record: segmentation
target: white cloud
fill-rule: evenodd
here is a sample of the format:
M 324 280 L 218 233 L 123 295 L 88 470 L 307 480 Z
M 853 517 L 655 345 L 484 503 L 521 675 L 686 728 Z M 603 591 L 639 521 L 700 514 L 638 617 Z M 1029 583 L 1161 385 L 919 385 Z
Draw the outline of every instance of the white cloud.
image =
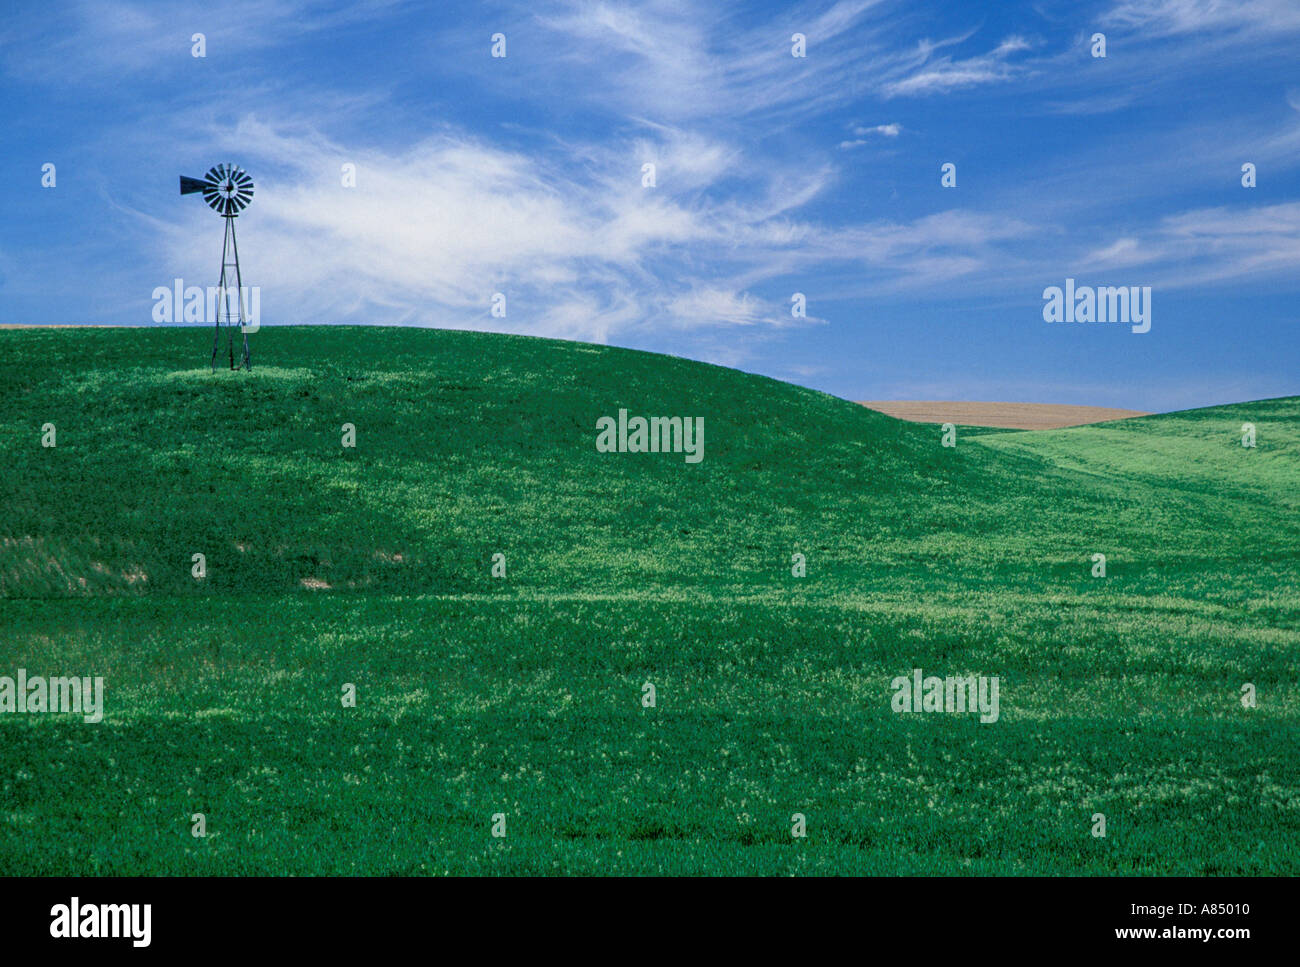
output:
M 1011 55 L 1031 49 L 1031 44 L 1023 37 L 1014 35 L 1005 39 L 992 50 L 980 56 L 955 60 L 951 56 L 933 57 L 933 51 L 938 45 L 927 42 L 919 46 L 917 53 L 921 65 L 906 76 L 886 83 L 882 92 L 885 97 L 918 96 L 942 93 L 961 88 L 1006 81 L 1021 75 L 1022 68 L 1010 62 Z
M 43 83 L 80 85 L 93 76 L 120 79 L 123 75 L 144 74 L 156 75 L 191 65 L 191 35 L 202 32 L 211 60 L 284 44 L 308 34 L 324 32 L 378 16 L 402 4 L 405 0 L 225 0 L 218 6 L 204 0 L 169 0 L 165 3 L 149 3 L 138 0 L 76 0 L 54 14 L 42 9 L 20 27 L 0 28 L 0 61 L 8 72 Z
M 703 287 L 674 298 L 667 306 L 670 316 L 676 323 L 684 326 L 711 325 L 751 326 L 759 323 L 778 324 L 783 322 L 778 313 L 747 293 L 739 293 L 726 289 L 714 287 Z M 793 318 L 786 312 L 787 319 Z
M 1154 253 L 1144 250 L 1136 238 L 1124 237 L 1100 249 L 1094 251 L 1084 256 L 1083 263 L 1087 266 L 1132 266 L 1149 261 L 1155 257 Z
M 1295 268 L 1300 265 L 1300 201 L 1248 208 L 1222 207 L 1197 209 L 1164 217 L 1154 228 L 1140 235 L 1127 235 L 1085 256 L 1081 266 L 1119 270 L 1141 267 L 1153 277 L 1146 281 L 1168 288 L 1184 288 L 1219 282 L 1274 278 L 1300 284 Z
M 898 123 L 889 123 L 866 127 L 859 126 L 854 128 L 853 133 L 859 137 L 865 137 L 873 134 L 877 134 L 889 138 L 897 138 L 901 132 L 902 126 Z
M 763 113 L 802 117 L 818 114 L 878 87 L 891 72 L 902 71 L 913 55 L 898 50 L 882 10 L 893 5 L 885 0 L 839 0 L 833 3 L 800 3 L 762 20 L 742 4 L 670 0 L 641 4 L 617 0 L 573 0 L 560 4 L 560 11 L 534 14 L 548 35 L 544 40 L 564 62 L 577 66 L 589 81 L 581 95 L 616 112 L 668 122 L 733 119 Z M 807 36 L 807 57 L 792 57 L 791 38 L 796 31 Z
M 872 137 L 879 136 L 888 139 L 897 138 L 903 129 L 899 123 L 890 123 L 871 126 L 855 125 L 852 130 L 854 136 L 852 140 L 841 141 L 838 146 L 840 150 L 849 150 L 867 144 Z
M 237 152 L 257 182 L 256 196 L 239 225 L 246 284 L 260 284 L 267 321 L 382 322 L 506 330 L 602 342 L 616 333 L 668 327 L 685 329 L 792 322 L 724 279 L 738 271 L 757 281 L 781 269 L 780 255 L 815 230 L 786 214 L 819 194 L 827 181 L 825 172 L 752 165 L 744 192 L 727 192 L 717 186 L 736 178 L 744 156 L 736 147 L 665 127 L 627 147 L 586 145 L 578 149 L 585 163 L 574 166 L 569 149 L 526 155 L 448 130 L 398 153 L 335 144 L 313 130 L 248 117 L 233 130 L 210 132 L 220 150 Z M 177 223 L 153 221 L 165 263 L 210 268 L 220 223 L 204 206 L 191 204 Z M 659 164 L 658 188 L 642 188 L 639 161 L 645 156 Z M 507 318 L 489 316 L 492 293 L 507 294 Z M 356 165 L 356 188 L 342 188 L 339 175 L 344 162 Z
M 1102 22 L 1140 31 L 1148 36 L 1167 36 L 1209 31 L 1225 33 L 1259 33 L 1282 34 L 1300 31 L 1300 6 L 1292 0 L 1123 0 L 1102 16 Z
M 1036 227 L 1006 215 L 951 210 L 910 220 L 828 227 L 799 214 L 834 182 L 829 168 L 806 170 L 803 161 L 755 164 L 736 145 L 663 126 L 622 145 L 567 145 L 537 153 L 508 150 L 448 129 L 402 151 L 335 144 L 310 128 L 248 117 L 232 130 L 215 127 L 208 133 L 220 153 L 234 152 L 256 177 L 257 195 L 239 225 L 246 284 L 261 285 L 263 317 L 275 322 L 375 322 L 491 329 L 595 341 L 641 339 L 666 330 L 708 338 L 704 331 L 815 324 L 823 320 L 792 318 L 787 304 L 753 294 L 782 279 L 843 267 L 876 291 L 926 291 L 938 283 L 991 271 L 1010 259 L 1005 247 L 1035 236 Z M 202 204 L 192 204 L 176 222 L 154 222 L 162 261 L 201 279 L 214 263 L 220 223 Z M 641 187 L 642 157 L 657 159 L 658 188 Z M 493 318 L 488 310 L 495 291 L 507 294 L 507 318 Z M 356 188 L 340 186 L 340 165 L 356 164 Z

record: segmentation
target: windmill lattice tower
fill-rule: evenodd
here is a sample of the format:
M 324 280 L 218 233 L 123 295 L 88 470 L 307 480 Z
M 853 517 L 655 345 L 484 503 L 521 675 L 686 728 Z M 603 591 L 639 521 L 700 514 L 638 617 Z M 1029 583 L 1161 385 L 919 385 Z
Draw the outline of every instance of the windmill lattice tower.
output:
M 230 369 L 252 369 L 248 340 L 247 317 L 236 241 L 235 220 L 252 199 L 254 186 L 252 180 L 242 168 L 233 164 L 218 164 L 211 168 L 202 179 L 180 176 L 180 191 L 181 195 L 202 192 L 206 203 L 225 219 L 221 275 L 218 287 L 218 307 L 210 366 L 214 372 L 223 324 L 229 331 L 228 343 Z M 237 324 L 243 337 L 243 349 L 240 364 L 236 366 L 234 351 L 234 328 Z M 229 292 L 233 274 L 236 308 L 230 307 Z

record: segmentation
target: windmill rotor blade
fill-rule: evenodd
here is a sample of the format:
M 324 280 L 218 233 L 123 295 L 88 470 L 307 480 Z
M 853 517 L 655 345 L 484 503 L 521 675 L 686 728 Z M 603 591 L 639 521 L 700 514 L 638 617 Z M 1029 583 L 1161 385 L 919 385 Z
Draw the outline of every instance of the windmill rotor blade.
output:
M 180 176 L 181 194 L 201 192 L 206 203 L 215 211 L 224 216 L 233 217 L 249 205 L 254 192 L 253 180 L 244 169 L 234 163 L 219 163 L 211 167 L 201 179 Z

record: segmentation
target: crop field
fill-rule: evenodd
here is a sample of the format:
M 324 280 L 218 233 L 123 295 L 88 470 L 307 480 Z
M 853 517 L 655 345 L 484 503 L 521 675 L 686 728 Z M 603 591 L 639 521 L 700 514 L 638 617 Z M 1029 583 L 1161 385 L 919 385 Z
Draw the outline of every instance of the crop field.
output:
M 932 427 L 770 379 L 672 357 L 567 342 L 421 328 L 268 327 L 259 334 L 252 374 L 206 370 L 208 332 L 194 329 L 14 330 L 0 333 L 0 676 L 103 676 L 103 721 L 70 714 L 0 714 L 0 870 L 10 875 L 499 874 L 1298 875 L 1300 868 L 1300 396 L 1034 432 L 960 429 L 951 448 Z M 704 455 L 597 452 L 596 422 L 623 409 L 634 415 L 704 417 Z M 896 678 L 996 675 L 999 715 L 895 710 Z

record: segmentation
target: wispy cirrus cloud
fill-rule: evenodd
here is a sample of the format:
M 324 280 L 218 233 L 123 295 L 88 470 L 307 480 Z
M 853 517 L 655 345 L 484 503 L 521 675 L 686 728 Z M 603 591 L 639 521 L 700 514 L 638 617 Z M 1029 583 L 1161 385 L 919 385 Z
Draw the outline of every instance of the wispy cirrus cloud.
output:
M 872 139 L 877 138 L 893 139 L 898 137 L 902 130 L 901 124 L 895 122 L 870 126 L 855 125 L 852 129 L 853 139 L 840 142 L 839 149 L 849 149 L 868 144 Z
M 1141 234 L 1122 237 L 1084 256 L 1081 266 L 1094 269 L 1121 270 L 1140 267 L 1154 275 L 1153 281 L 1168 289 L 1236 281 L 1247 278 L 1263 281 L 1273 277 L 1288 282 L 1291 289 L 1300 288 L 1300 201 L 1247 207 L 1219 207 L 1194 209 L 1164 217 L 1159 224 Z
M 751 12 L 733 4 L 701 4 L 677 0 L 643 3 L 614 0 L 575 0 L 536 10 L 536 20 L 546 33 L 538 40 L 554 47 L 560 59 L 600 78 L 588 86 L 583 96 L 624 112 L 668 122 L 786 112 L 819 113 L 860 93 L 891 64 L 903 62 L 891 49 L 882 10 L 890 5 L 886 0 L 840 0 L 830 4 L 805 2 L 779 12 Z M 792 37 L 803 33 L 809 54 L 802 58 L 792 57 Z
M 271 306 L 291 307 L 303 320 L 365 322 L 377 316 L 403 324 L 477 326 L 601 341 L 663 319 L 681 328 L 792 323 L 789 313 L 725 282 L 799 244 L 811 227 L 787 220 L 785 211 L 826 186 L 821 174 L 757 166 L 750 184 L 722 189 L 739 148 L 663 127 L 640 138 L 633 154 L 621 146 L 582 145 L 583 166 L 570 165 L 571 149 L 544 155 L 503 149 L 449 128 L 397 154 L 332 142 L 316 131 L 246 117 L 232 132 L 213 131 L 214 139 L 262 170 L 255 204 L 241 220 L 248 226 L 243 247 Z M 210 212 L 192 205 L 176 223 L 156 223 L 158 245 L 170 263 L 207 264 L 212 234 Z M 670 187 L 643 188 L 640 168 L 627 160 L 644 154 L 662 165 Z M 507 294 L 507 318 L 490 317 L 490 300 L 497 291 Z M 342 188 L 339 173 L 344 162 L 356 165 L 356 188 Z M 750 274 L 749 285 L 767 273 Z
M 1236 35 L 1285 34 L 1300 32 L 1300 6 L 1290 0 L 1123 0 L 1102 15 L 1102 22 L 1145 33 L 1149 36 L 1175 36 L 1207 31 Z
M 1015 62 L 1015 55 L 1031 49 L 1033 45 L 1023 37 L 1014 34 L 1000 42 L 996 47 L 984 54 L 966 58 L 954 58 L 950 55 L 934 56 L 937 45 L 925 43 L 918 47 L 919 66 L 902 77 L 883 84 L 882 93 L 886 98 L 939 94 L 980 85 L 1003 82 L 1022 75 L 1025 68 Z
M 15 12 L 0 30 L 0 68 L 14 77 L 40 77 L 46 84 L 79 85 L 94 77 L 175 74 L 191 63 L 191 37 L 200 32 L 214 59 L 224 57 L 228 65 L 232 58 L 265 48 L 290 45 L 304 36 L 326 33 L 385 15 L 408 4 L 407 0 L 227 0 L 217 6 L 207 0 L 170 0 L 166 3 L 150 3 L 133 0 L 75 0 L 54 16 L 44 7 Z

